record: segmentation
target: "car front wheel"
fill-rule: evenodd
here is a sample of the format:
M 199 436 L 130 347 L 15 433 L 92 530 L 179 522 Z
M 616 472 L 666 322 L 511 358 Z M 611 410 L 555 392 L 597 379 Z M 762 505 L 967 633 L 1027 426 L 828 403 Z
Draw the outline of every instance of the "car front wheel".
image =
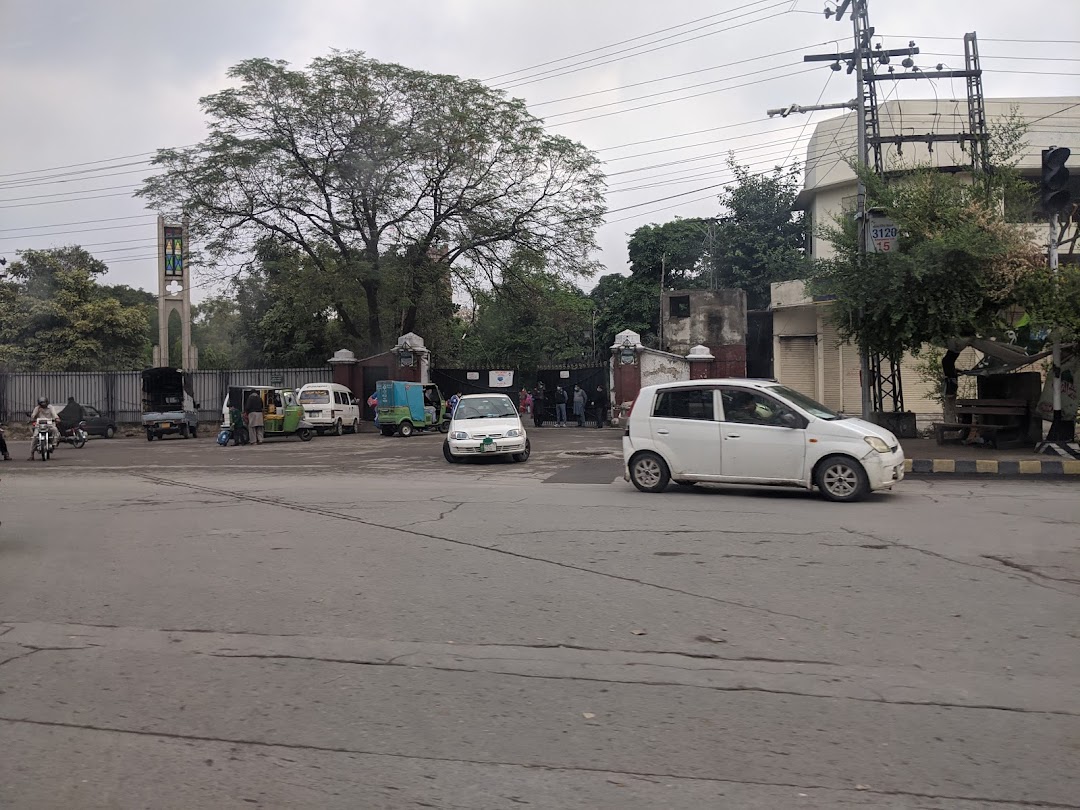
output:
M 527 438 L 525 446 L 523 451 L 512 455 L 513 460 L 520 463 L 528 461 L 531 454 L 531 445 L 529 440 Z
M 825 499 L 836 502 L 853 502 L 863 499 L 869 491 L 869 480 L 861 464 L 849 457 L 836 455 L 827 457 L 819 463 L 815 472 L 815 482 Z
M 452 454 L 448 441 L 444 441 L 443 446 L 443 454 L 446 461 L 451 464 L 456 463 L 460 460 Z
M 670 479 L 670 474 L 666 464 L 660 456 L 651 452 L 643 452 L 636 455 L 631 459 L 629 467 L 631 481 L 639 491 L 654 493 L 664 491 Z
M 106 429 L 104 435 L 106 439 L 110 439 L 114 438 L 116 431 L 115 426 L 109 425 Z

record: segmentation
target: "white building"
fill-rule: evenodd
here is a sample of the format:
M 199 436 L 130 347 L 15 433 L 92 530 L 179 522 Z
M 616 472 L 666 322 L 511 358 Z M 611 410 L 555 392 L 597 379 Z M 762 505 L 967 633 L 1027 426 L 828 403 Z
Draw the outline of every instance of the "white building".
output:
M 858 413 L 861 404 L 858 351 L 854 345 L 841 343 L 835 326 L 830 322 L 828 301 L 814 301 L 808 296 L 802 282 L 784 282 L 772 286 L 774 375 L 778 380 L 845 412 Z M 857 183 L 849 162 L 855 153 L 856 123 L 854 112 L 819 123 L 808 145 L 804 186 L 795 207 L 806 212 L 811 225 L 828 224 L 835 216 L 855 209 Z M 987 122 L 991 124 L 1015 111 L 1027 124 L 1026 146 L 1018 164 L 1021 173 L 1037 184 L 1041 172 L 1041 150 L 1051 145 L 1071 147 L 1074 153 L 1072 179 L 1074 200 L 1080 200 L 1080 97 L 997 99 L 986 101 Z M 890 101 L 880 106 L 880 128 L 883 136 L 962 132 L 968 130 L 966 100 L 930 100 Z M 889 144 L 883 158 L 886 170 L 929 164 L 948 170 L 962 171 L 971 165 L 970 155 L 955 144 L 935 144 L 932 151 L 923 143 L 907 143 L 900 150 Z M 902 368 L 905 408 L 925 422 L 940 417 L 942 407 L 932 398 L 932 385 L 921 379 L 914 358 L 904 357 Z M 810 243 L 814 258 L 830 258 L 833 246 L 815 234 Z M 1032 223 L 1032 238 L 1045 246 L 1048 232 L 1033 212 L 1023 221 Z M 961 368 L 974 364 L 975 356 L 971 354 L 960 359 Z

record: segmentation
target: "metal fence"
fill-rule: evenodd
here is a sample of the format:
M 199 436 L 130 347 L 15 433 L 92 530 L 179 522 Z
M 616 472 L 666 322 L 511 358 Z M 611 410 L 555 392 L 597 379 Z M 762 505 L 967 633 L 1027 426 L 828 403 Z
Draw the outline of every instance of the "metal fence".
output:
M 141 421 L 142 405 L 142 377 L 139 371 L 119 371 L 115 372 L 50 372 L 0 373 L 0 422 L 18 421 L 28 417 L 38 398 L 44 396 L 61 408 L 70 396 L 81 404 L 95 407 L 104 415 L 118 423 L 137 423 Z M 332 379 L 332 370 L 328 366 L 316 368 L 294 368 L 196 371 L 192 374 L 194 400 L 200 404 L 200 420 L 215 421 L 220 419 L 222 405 L 230 385 L 278 384 L 287 389 L 296 389 L 309 382 L 324 382 Z

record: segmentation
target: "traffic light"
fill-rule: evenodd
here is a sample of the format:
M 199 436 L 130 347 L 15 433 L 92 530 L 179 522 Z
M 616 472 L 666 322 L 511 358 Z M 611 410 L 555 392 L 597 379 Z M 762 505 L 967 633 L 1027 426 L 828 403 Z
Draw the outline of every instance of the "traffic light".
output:
M 1040 195 L 1043 210 L 1049 213 L 1059 212 L 1067 207 L 1070 202 L 1070 193 L 1069 184 L 1070 174 L 1065 165 L 1071 154 L 1070 148 L 1053 146 L 1042 151 L 1042 169 Z

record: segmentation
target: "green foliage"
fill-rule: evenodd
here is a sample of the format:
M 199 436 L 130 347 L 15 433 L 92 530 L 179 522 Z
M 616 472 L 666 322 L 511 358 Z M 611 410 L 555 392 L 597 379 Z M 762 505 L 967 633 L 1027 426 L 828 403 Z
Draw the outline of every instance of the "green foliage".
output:
M 487 366 L 511 361 L 520 369 L 534 369 L 540 366 L 588 360 L 591 302 L 583 293 L 544 266 L 539 256 L 525 253 L 517 257 L 506 270 L 500 283 L 490 291 L 476 293 L 473 316 L 458 351 L 457 361 L 468 365 Z
M 884 208 L 901 232 L 896 253 L 858 255 L 857 230 L 852 218 L 841 218 L 825 232 L 836 250 L 835 258 L 818 263 L 812 292 L 837 296 L 832 316 L 842 334 L 870 351 L 895 356 L 904 351 L 918 352 L 925 343 L 942 344 L 951 337 L 983 334 L 999 325 L 1001 311 L 1020 302 L 1018 282 L 1038 269 L 1045 260 L 1031 244 L 1022 228 L 1005 223 L 999 197 L 982 177 L 975 183 L 931 169 L 918 169 L 887 186 L 870 172 L 864 173 L 869 206 Z
M 385 349 L 384 328 L 389 312 L 383 299 L 389 287 L 402 313 L 395 330 L 410 331 L 420 324 L 429 288 L 449 282 L 448 273 L 463 287 L 491 287 L 515 254 L 523 249 L 543 255 L 548 269 L 566 279 L 591 274 L 595 232 L 605 209 L 599 163 L 590 151 L 565 137 L 548 134 L 522 103 L 475 82 L 379 62 L 356 52 L 334 52 L 297 71 L 281 61 L 254 59 L 241 62 L 228 72 L 238 85 L 201 99 L 211 134 L 195 147 L 159 150 L 153 164 L 163 171 L 146 180 L 139 193 L 160 210 L 182 209 L 191 216 L 192 237 L 203 241 L 209 259 L 247 256 L 258 241 L 270 236 L 301 251 L 315 272 L 342 331 L 370 351 Z
M 628 253 L 633 276 L 659 285 L 663 271 L 665 287 L 678 288 L 703 286 L 708 280 L 705 264 L 707 237 L 711 221 L 704 219 L 677 219 L 666 223 L 645 225 L 635 229 L 628 242 Z
M 617 274 L 610 274 L 601 277 L 589 296 L 596 309 L 595 326 L 598 346 L 610 347 L 616 334 L 625 329 L 631 329 L 639 333 L 644 344 L 654 346 L 658 343 L 660 297 L 658 280 L 654 282 L 637 275 L 624 276 Z
M 150 352 L 149 329 L 150 308 L 136 292 L 124 287 L 116 296 L 118 288 L 101 287 L 96 281 L 108 268 L 79 246 L 22 252 L 9 268 L 10 280 L 0 281 L 0 365 L 13 370 L 83 371 L 137 369 L 145 366 Z
M 1080 339 L 1080 264 L 1062 264 L 1056 274 L 1051 272 L 1047 266 L 1037 267 L 1019 282 L 1017 296 L 1022 302 L 1031 323 L 1051 328 L 1059 338 L 1070 340 Z
M 711 257 L 717 287 L 742 289 L 746 292 L 748 309 L 765 309 L 770 305 L 770 283 L 808 277 L 812 268 L 806 254 L 807 235 L 802 213 L 791 211 L 799 191 L 799 171 L 797 166 L 785 169 L 778 167 L 770 173 L 752 173 L 729 157 L 729 166 L 736 175 L 736 182 L 725 188 L 718 199 L 724 211 L 718 222 L 714 248 Z

